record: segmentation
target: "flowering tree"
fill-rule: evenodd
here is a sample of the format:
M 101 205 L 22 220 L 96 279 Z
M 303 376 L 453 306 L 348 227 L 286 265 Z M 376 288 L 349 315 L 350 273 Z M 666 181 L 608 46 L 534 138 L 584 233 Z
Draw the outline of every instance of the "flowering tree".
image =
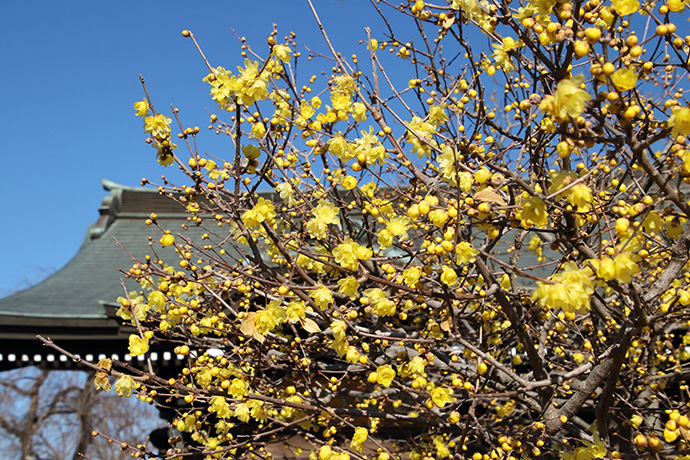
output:
M 232 154 L 204 153 L 202 130 L 186 126 L 176 108 L 166 115 L 147 97 L 134 105 L 160 164 L 181 169 L 190 180 L 185 185 L 153 184 L 189 211 L 188 229 L 167 228 L 151 214 L 151 254 L 136 254 L 126 274 L 142 286 L 120 300 L 122 317 L 138 327 L 128 347 L 132 356 L 147 354 L 151 342 L 167 345 L 188 361 L 177 377 L 168 379 L 105 360 L 97 364 L 96 385 L 105 391 L 114 377 L 116 391 L 167 404 L 184 400 L 174 425 L 205 458 L 265 457 L 275 444 L 301 442 L 294 454 L 310 451 L 321 460 L 421 458 L 687 458 L 690 420 L 686 414 L 690 302 L 686 184 L 690 175 L 690 108 L 682 93 L 687 83 L 690 36 L 682 37 L 675 23 L 687 20 L 685 1 L 591 0 L 478 1 L 462 0 L 393 4 L 383 0 L 372 5 L 389 27 L 367 33 L 360 56 L 345 57 L 334 50 L 313 6 L 313 13 L 331 53 L 323 78 L 298 76 L 295 70 L 302 59 L 293 33 L 281 40 L 274 29 L 265 45 L 254 48 L 243 42 L 243 59 L 236 72 L 207 62 L 193 33 L 182 31 L 195 44 L 208 68 L 204 79 L 218 108 L 208 129 L 232 145 Z

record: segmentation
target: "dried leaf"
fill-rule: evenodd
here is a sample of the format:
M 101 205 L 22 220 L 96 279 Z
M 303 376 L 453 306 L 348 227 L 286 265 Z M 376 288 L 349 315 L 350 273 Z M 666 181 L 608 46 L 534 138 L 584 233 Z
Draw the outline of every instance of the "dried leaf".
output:
M 507 203 L 502 197 L 492 189 L 488 188 L 477 192 L 474 196 L 475 201 L 481 201 L 495 203 L 501 205 L 506 205 Z
M 442 22 L 442 24 L 441 24 L 444 29 L 449 29 L 455 22 L 456 18 L 453 16 L 447 16 Z
M 261 343 L 263 343 L 265 339 L 263 335 L 256 331 L 255 316 L 255 312 L 249 312 L 243 320 L 240 326 L 240 331 L 247 336 L 250 336 L 255 339 Z
M 321 332 L 320 328 L 316 322 L 308 318 L 305 318 L 300 320 L 302 326 L 305 330 L 306 331 L 312 333 Z

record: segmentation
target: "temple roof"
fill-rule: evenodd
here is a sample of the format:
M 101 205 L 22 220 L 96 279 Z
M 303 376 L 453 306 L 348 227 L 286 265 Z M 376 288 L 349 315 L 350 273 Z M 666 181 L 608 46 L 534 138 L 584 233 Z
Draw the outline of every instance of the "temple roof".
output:
M 131 331 L 121 325 L 121 320 L 115 316 L 117 297 L 126 295 L 120 281 L 125 278 L 119 270 L 131 267 L 132 259 L 116 242 L 121 243 L 130 253 L 139 257 L 152 253 L 148 237 L 158 240 L 160 236 L 159 230 L 144 223 L 151 211 L 156 213 L 161 226 L 174 232 L 187 222 L 184 208 L 168 197 L 159 195 L 156 189 L 127 187 L 104 180 L 103 187 L 110 193 L 102 200 L 98 220 L 89 227 L 79 251 L 64 267 L 37 285 L 0 300 L 0 368 L 14 367 L 7 362 L 9 354 L 46 355 L 47 351 L 36 338 L 37 334 L 50 336 L 58 345 L 78 344 L 81 350 L 86 342 L 92 353 L 109 353 L 116 343 L 120 352 L 126 351 L 123 342 Z M 158 243 L 155 251 L 163 258 L 174 260 L 172 248 L 162 249 Z M 184 232 L 193 238 L 199 230 L 193 227 Z M 137 285 L 127 280 L 127 289 L 138 289 Z

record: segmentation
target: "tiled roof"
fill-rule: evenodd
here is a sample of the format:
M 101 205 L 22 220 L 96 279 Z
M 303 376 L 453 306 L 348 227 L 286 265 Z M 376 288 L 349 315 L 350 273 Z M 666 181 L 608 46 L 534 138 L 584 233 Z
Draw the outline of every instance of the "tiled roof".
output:
M 151 211 L 158 214 L 161 225 L 175 232 L 186 220 L 184 209 L 168 197 L 158 195 L 156 190 L 127 188 L 104 180 L 104 188 L 110 191 L 110 195 L 103 199 L 98 222 L 90 227 L 82 245 L 75 257 L 60 270 L 39 284 L 6 298 L 0 300 L 0 324 L 3 317 L 12 316 L 30 318 L 79 319 L 108 319 L 104 304 L 114 304 L 118 296 L 125 295 L 119 280 L 123 277 L 119 269 L 127 269 L 133 264 L 130 256 L 117 244 L 116 239 L 130 252 L 139 257 L 151 253 L 147 236 L 152 236 L 156 242 L 161 234 L 156 228 L 145 225 L 144 221 Z M 157 254 L 171 257 L 172 249 L 163 249 L 157 245 Z
M 103 181 L 104 188 L 111 193 L 103 199 L 98 221 L 89 227 L 79 252 L 63 268 L 39 284 L 0 300 L 0 362 L 13 349 L 25 353 L 40 352 L 44 349 L 35 338 L 37 334 L 48 334 L 58 344 L 62 341 L 88 343 L 89 350 L 98 353 L 110 347 L 105 342 L 118 341 L 120 348 L 126 335 L 122 329 L 121 322 L 114 314 L 117 307 L 116 299 L 126 293 L 120 283 L 123 276 L 119 269 L 128 269 L 133 263 L 129 255 L 117 244 L 116 239 L 130 252 L 138 257 L 153 253 L 147 236 L 157 242 L 161 234 L 157 228 L 145 225 L 145 218 L 152 212 L 157 212 L 159 225 L 174 232 L 182 231 L 181 225 L 187 222 L 184 208 L 167 197 L 159 195 L 155 189 L 134 188 Z M 160 244 L 154 243 L 157 254 L 165 259 L 176 260 L 171 248 L 162 249 Z M 194 238 L 202 231 L 193 226 L 183 233 Z M 126 280 L 127 289 L 136 289 L 138 285 Z

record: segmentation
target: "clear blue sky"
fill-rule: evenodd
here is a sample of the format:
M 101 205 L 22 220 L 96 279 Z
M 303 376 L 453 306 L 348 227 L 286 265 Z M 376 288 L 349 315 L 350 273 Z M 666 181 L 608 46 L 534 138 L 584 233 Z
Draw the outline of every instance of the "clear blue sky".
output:
M 133 103 L 144 96 L 137 76 L 142 73 L 159 112 L 172 104 L 180 108 L 184 124 L 205 127 L 208 123 L 207 109 L 216 109 L 202 80 L 206 70 L 191 41 L 180 36 L 184 28 L 192 29 L 212 64 L 234 69 L 240 63 L 239 42 L 231 30 L 246 37 L 258 53 L 266 54 L 266 38 L 277 22 L 280 38 L 294 29 L 298 43 L 326 53 L 326 48 L 305 0 L 268 0 L 209 2 L 151 1 L 88 2 L 84 1 L 58 2 L 40 0 L 36 2 L 9 2 L 3 5 L 0 33 L 1 86 L 4 94 L 0 112 L 1 183 L 3 192 L 0 217 L 0 238 L 4 244 L 0 275 L 0 298 L 36 283 L 68 262 L 78 250 L 88 226 L 98 218 L 97 208 L 105 194 L 100 181 L 105 178 L 125 185 L 138 185 L 142 177 L 157 179 L 162 173 L 176 177 L 172 167 L 164 169 L 154 161 L 154 150 L 145 144 L 141 120 L 134 116 Z M 364 50 L 357 42 L 365 37 L 364 26 L 380 27 L 382 22 L 367 0 L 314 0 L 321 17 L 337 45 L 346 53 Z

